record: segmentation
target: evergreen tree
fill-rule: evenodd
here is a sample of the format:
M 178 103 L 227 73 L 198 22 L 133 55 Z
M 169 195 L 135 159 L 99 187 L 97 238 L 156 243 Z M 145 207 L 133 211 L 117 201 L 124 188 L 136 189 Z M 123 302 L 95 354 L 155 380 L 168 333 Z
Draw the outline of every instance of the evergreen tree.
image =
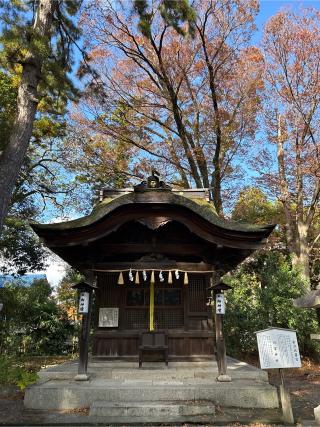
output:
M 0 4 L 0 14 L 4 17 L 2 34 L 0 40 L 3 47 L 0 58 L 0 66 L 7 72 L 17 75 L 19 80 L 14 118 L 10 128 L 10 135 L 0 146 L 0 232 L 2 231 L 4 219 L 8 211 L 10 200 L 18 178 L 32 136 L 33 126 L 37 111 L 46 110 L 56 115 L 63 114 L 66 106 L 67 100 L 76 96 L 76 91 L 68 75 L 71 70 L 72 62 L 71 54 L 72 46 L 80 35 L 74 20 L 81 4 L 80 0 L 65 1 L 53 0 L 14 1 L 2 0 Z

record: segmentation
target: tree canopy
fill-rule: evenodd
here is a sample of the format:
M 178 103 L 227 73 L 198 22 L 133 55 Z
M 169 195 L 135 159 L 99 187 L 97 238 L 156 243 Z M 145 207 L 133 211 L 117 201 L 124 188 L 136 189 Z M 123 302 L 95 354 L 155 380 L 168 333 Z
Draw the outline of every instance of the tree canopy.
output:
M 6 220 L 1 249 L 12 263 L 17 263 L 25 257 L 17 235 L 25 236 L 27 264 L 33 267 L 42 260 L 39 248 L 20 219 L 41 218 L 44 212 L 58 216 L 52 206 L 67 208 L 77 217 L 85 211 L 78 206 L 87 206 L 101 186 L 124 187 L 136 183 L 154 167 L 176 188 L 207 187 L 217 214 L 237 220 L 259 223 L 275 222 L 279 224 L 270 245 L 289 255 L 295 268 L 300 269 L 307 287 L 314 286 L 320 265 L 319 201 L 320 197 L 319 152 L 319 67 L 320 55 L 319 10 L 311 7 L 280 10 L 268 20 L 263 31 L 255 35 L 259 3 L 255 0 L 148 1 L 144 0 L 95 2 L 41 0 L 28 2 L 0 2 L 4 18 L 0 38 L 0 200 Z M 76 48 L 78 73 L 74 73 L 72 53 Z M 23 117 L 15 113 L 28 110 L 30 115 Z M 20 147 L 18 156 L 13 156 L 16 144 Z M 16 244 L 8 247 L 9 238 Z

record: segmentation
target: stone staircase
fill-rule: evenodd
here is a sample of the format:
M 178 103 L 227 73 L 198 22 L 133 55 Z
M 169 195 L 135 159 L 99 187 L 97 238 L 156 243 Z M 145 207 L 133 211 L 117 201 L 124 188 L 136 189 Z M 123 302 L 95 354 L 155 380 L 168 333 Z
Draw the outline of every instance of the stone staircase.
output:
M 175 423 L 190 422 L 214 424 L 219 418 L 219 414 L 249 411 L 266 411 L 274 422 L 279 407 L 277 389 L 269 384 L 266 372 L 260 370 L 237 360 L 228 358 L 228 374 L 233 378 L 230 383 L 216 383 L 217 367 L 215 362 L 170 362 L 168 369 L 161 363 L 145 363 L 142 369 L 138 369 L 136 362 L 91 362 L 88 371 L 91 375 L 89 381 L 73 381 L 77 368 L 77 363 L 68 363 L 41 371 L 39 382 L 26 390 L 25 397 L 25 407 L 32 409 L 61 410 L 81 408 L 90 408 L 88 422 L 137 424 L 149 422 L 156 423 Z M 234 415 L 234 421 L 239 420 L 239 416 Z

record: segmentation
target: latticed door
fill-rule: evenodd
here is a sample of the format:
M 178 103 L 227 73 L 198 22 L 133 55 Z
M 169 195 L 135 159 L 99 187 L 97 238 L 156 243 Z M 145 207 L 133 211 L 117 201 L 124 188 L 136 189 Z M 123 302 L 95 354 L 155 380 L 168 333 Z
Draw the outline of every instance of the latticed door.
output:
M 180 283 L 175 285 L 164 283 L 155 283 L 154 298 L 154 323 L 155 329 L 178 329 L 184 327 L 183 289 Z M 142 285 L 127 285 L 126 290 L 126 329 L 149 329 L 149 315 L 150 293 L 150 283 Z

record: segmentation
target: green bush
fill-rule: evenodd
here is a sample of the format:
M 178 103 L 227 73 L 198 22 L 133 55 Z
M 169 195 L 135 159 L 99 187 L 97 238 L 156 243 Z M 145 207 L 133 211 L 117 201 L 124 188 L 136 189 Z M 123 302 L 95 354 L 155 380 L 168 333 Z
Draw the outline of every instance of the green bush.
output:
M 298 309 L 293 306 L 292 301 L 304 293 L 303 283 L 299 277 L 299 273 L 292 269 L 290 261 L 281 253 L 273 251 L 264 254 L 244 264 L 231 276 L 224 279 L 234 288 L 226 293 L 227 307 L 225 319 L 226 343 L 229 355 L 238 356 L 243 353 L 257 353 L 257 347 L 255 331 L 267 328 L 271 326 L 276 327 L 296 329 L 301 354 L 315 356 L 320 345 L 310 339 L 310 334 L 318 332 L 318 324 L 315 310 Z
M 69 351 L 68 338 L 75 333 L 75 326 L 68 320 L 67 316 L 59 306 L 56 300 L 52 295 L 52 290 L 46 281 L 41 280 L 33 283 L 30 287 L 25 287 L 15 284 L 8 285 L 0 290 L 0 298 L 4 305 L 1 314 L 1 320 L 2 328 L 0 336 L 0 347 L 1 353 L 10 355 L 29 354 L 45 355 L 62 354 Z
M 24 390 L 27 386 L 33 383 L 38 379 L 38 375 L 34 372 L 25 368 L 22 361 L 18 361 L 11 357 L 5 356 L 0 356 L 0 384 L 5 385 L 16 385 L 21 389 L 19 390 Z

